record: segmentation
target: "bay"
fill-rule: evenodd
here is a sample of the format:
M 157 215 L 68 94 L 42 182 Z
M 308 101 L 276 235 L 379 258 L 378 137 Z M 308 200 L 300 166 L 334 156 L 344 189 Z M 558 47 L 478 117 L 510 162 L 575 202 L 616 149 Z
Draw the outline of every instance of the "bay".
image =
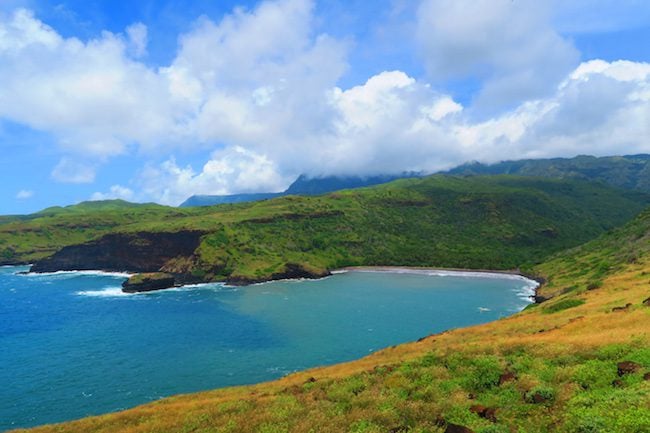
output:
M 201 285 L 144 294 L 125 295 L 119 290 L 125 275 L 90 272 L 71 272 L 36 275 L 19 275 L 26 267 L 0 267 L 0 431 L 68 420 L 124 409 L 175 394 L 271 380 L 302 369 L 357 359 L 377 350 L 444 330 L 492 321 L 516 312 L 528 305 L 535 283 L 515 276 L 434 272 L 346 272 L 316 281 L 278 281 L 244 287 L 229 287 L 222 284 Z

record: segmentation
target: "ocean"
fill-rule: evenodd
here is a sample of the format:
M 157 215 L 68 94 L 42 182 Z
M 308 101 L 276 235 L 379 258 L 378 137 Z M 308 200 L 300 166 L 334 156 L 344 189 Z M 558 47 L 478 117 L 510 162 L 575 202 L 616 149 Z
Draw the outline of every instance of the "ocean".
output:
M 519 277 L 465 273 L 343 272 L 321 280 L 272 282 L 242 287 L 229 287 L 222 284 L 200 285 L 143 294 L 123 294 L 119 288 L 126 275 L 95 272 L 64 272 L 48 274 L 20 275 L 27 267 L 0 267 L 0 431 L 63 421 L 120 410 L 175 394 L 271 380 L 302 369 L 356 359 L 379 349 L 449 329 L 491 321 L 515 313 L 531 302 L 534 283 Z

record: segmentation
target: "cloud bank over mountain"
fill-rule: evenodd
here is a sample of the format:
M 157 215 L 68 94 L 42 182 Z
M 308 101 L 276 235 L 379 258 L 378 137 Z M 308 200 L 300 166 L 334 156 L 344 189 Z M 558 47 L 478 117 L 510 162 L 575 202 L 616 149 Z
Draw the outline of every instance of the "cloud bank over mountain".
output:
M 59 182 L 92 183 L 104 163 L 120 155 L 168 155 L 164 163 L 146 163 L 125 183 L 94 194 L 94 198 L 121 198 L 178 204 L 191 194 L 217 194 L 282 190 L 300 173 L 319 175 L 370 175 L 414 171 L 433 172 L 471 160 L 494 162 L 504 159 L 568 156 L 584 153 L 599 155 L 650 152 L 650 63 L 583 59 L 571 41 L 555 29 L 550 3 L 502 0 L 479 1 L 423 0 L 415 11 L 411 35 L 427 74 L 420 77 L 401 70 L 378 71 L 356 86 L 344 88 L 339 83 L 350 66 L 350 50 L 355 41 L 318 32 L 314 2 L 307 0 L 264 1 L 253 9 L 236 9 L 218 21 L 199 17 L 190 30 L 179 36 L 176 54 L 168 65 L 150 65 L 146 60 L 148 33 L 145 24 L 133 23 L 120 34 L 105 32 L 90 41 L 63 36 L 27 9 L 17 9 L 0 17 L 0 117 L 55 136 L 61 160 L 52 169 L 52 178 Z M 481 84 L 473 99 L 460 103 L 446 88 L 450 80 L 473 79 Z M 173 154 L 188 151 L 209 151 L 210 157 L 200 168 L 178 165 Z

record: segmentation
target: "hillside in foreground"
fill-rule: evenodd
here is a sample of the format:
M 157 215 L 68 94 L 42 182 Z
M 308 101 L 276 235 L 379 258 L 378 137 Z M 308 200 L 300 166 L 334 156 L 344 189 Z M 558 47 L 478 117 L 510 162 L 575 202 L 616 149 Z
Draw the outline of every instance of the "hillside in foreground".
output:
M 173 397 L 122 412 L 24 431 L 35 433 L 244 432 L 478 432 L 482 433 L 603 432 L 640 433 L 650 429 L 650 209 L 629 224 L 582 246 L 556 255 L 534 269 L 549 280 L 540 293 L 550 298 L 515 315 L 488 324 L 431 335 L 416 342 L 388 348 L 354 362 L 297 373 L 274 382 Z
M 593 239 L 607 230 L 625 223 L 650 203 L 649 195 L 573 180 L 558 180 L 509 176 L 459 177 L 437 175 L 422 179 L 404 179 L 373 187 L 341 191 L 326 195 L 310 197 L 289 196 L 261 202 L 181 209 L 154 205 L 137 205 L 120 202 L 86 203 L 66 208 L 55 208 L 0 224 L 0 264 L 34 263 L 34 271 L 94 269 L 139 272 L 163 271 L 175 275 L 178 281 L 224 281 L 244 283 L 287 277 L 311 277 L 325 275 L 330 270 L 347 266 L 370 265 L 398 265 L 485 269 L 516 269 L 538 263 L 551 254 Z

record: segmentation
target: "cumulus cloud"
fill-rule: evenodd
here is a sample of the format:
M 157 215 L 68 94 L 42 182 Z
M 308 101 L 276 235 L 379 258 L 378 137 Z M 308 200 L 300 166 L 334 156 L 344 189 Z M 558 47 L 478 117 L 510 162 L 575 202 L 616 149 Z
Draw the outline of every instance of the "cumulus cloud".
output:
M 114 154 L 137 151 L 142 156 L 208 148 L 212 155 L 202 167 L 181 166 L 169 156 L 163 164 L 149 164 L 130 180 L 132 189 L 117 185 L 93 198 L 120 198 L 178 204 L 192 194 L 219 194 L 282 190 L 298 175 L 353 175 L 394 174 L 406 171 L 434 172 L 471 160 L 490 162 L 511 158 L 569 156 L 581 153 L 602 155 L 650 151 L 650 67 L 647 63 L 590 61 L 577 65 L 575 49 L 552 29 L 545 6 L 533 2 L 473 1 L 469 15 L 467 1 L 424 0 L 419 10 L 418 34 L 429 69 L 429 78 L 417 78 L 398 70 L 378 72 L 359 85 L 343 89 L 339 82 L 347 67 L 348 43 L 314 31 L 313 3 L 307 0 L 265 1 L 252 10 L 237 9 L 217 23 L 204 17 L 179 38 L 178 53 L 169 65 L 153 69 L 136 58 L 146 53 L 146 27 L 135 24 L 123 35 L 108 33 L 89 41 L 65 38 L 23 9 L 0 20 L 0 116 L 54 134 L 66 155 L 53 170 L 52 177 L 60 182 L 93 182 L 96 166 Z M 507 103 L 512 106 L 476 120 L 474 104 L 464 106 L 440 88 L 439 81 L 456 75 L 477 75 L 486 81 L 479 99 L 496 104 Z
M 95 179 L 95 167 L 88 163 L 81 162 L 65 157 L 64 156 L 54 168 L 50 176 L 55 180 L 62 183 L 71 183 L 75 184 L 92 183 Z
M 105 31 L 99 38 L 84 42 L 74 38 L 63 38 L 53 29 L 35 18 L 32 12 L 20 8 L 11 15 L 0 18 L 0 117 L 54 134 L 64 149 L 83 153 L 90 156 L 104 157 L 123 153 L 130 142 L 151 143 L 171 133 L 168 122 L 173 118 L 168 101 L 167 89 L 156 72 L 129 58 L 125 38 Z M 139 33 L 132 28 L 132 34 Z
M 22 200 L 28 199 L 34 196 L 34 192 L 32 190 L 28 190 L 22 189 L 24 190 L 20 190 L 16 195 L 16 199 L 21 200 Z
M 148 31 L 146 26 L 142 23 L 135 23 L 126 28 L 126 33 L 128 37 L 129 47 L 130 51 L 134 57 L 141 57 L 145 55 L 147 51 L 148 35 Z
M 429 76 L 436 81 L 467 78 L 476 78 L 485 80 L 476 103 L 487 108 L 508 106 L 528 99 L 546 96 L 578 62 L 579 54 L 570 42 L 559 35 L 551 25 L 551 3 L 529 0 L 422 0 L 417 15 L 417 38 Z
M 96 192 L 91 196 L 90 200 L 95 201 L 107 200 L 116 199 L 120 199 L 128 201 L 133 200 L 135 196 L 134 192 L 130 189 L 119 185 L 112 185 L 107 193 Z
M 233 192 L 274 192 L 281 191 L 291 179 L 282 176 L 274 162 L 264 156 L 238 146 L 214 152 L 210 160 L 206 162 L 201 171 L 197 173 L 190 166 L 179 167 L 174 157 L 157 166 L 149 166 L 145 168 L 138 178 L 137 182 L 144 197 L 154 197 L 162 203 L 176 205 L 183 201 L 193 194 L 227 194 Z

